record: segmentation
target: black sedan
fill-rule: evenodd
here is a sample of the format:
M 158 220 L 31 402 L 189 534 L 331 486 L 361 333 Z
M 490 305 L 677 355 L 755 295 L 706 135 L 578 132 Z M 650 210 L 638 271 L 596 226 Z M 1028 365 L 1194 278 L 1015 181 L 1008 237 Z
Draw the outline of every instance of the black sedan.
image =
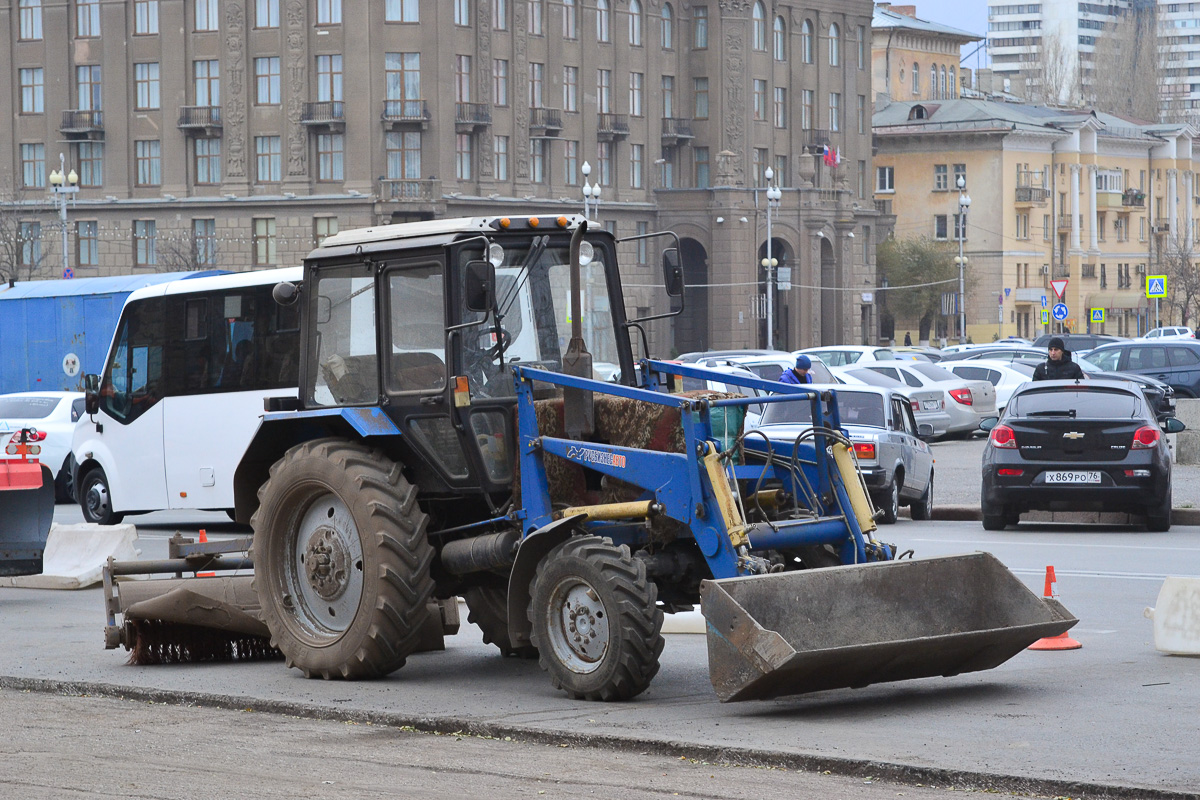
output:
M 1047 381 L 1027 383 L 1013 394 L 1002 417 L 985 420 L 980 427 L 990 432 L 983 456 L 982 512 L 984 529 L 997 530 L 1018 522 L 1021 513 L 1031 510 L 1084 511 L 1115 511 L 1145 515 L 1148 530 L 1167 531 L 1171 523 L 1171 462 L 1164 434 L 1182 431 L 1185 424 L 1173 417 L 1160 422 L 1139 388 L 1128 382 L 1090 379 L 1085 381 Z

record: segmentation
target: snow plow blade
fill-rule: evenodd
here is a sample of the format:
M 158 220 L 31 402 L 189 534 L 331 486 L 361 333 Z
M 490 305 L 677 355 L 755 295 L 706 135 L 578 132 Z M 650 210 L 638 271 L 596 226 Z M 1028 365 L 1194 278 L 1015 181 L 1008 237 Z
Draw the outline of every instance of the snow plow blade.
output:
M 43 572 L 43 556 L 54 513 L 54 482 L 48 469 L 34 461 L 0 461 L 0 576 L 34 575 Z
M 992 554 L 976 553 L 939 558 L 806 570 L 760 576 L 704 581 L 701 587 L 702 611 L 706 619 L 711 681 L 721 702 L 765 699 L 838 688 L 859 688 L 879 683 L 994 669 L 1039 639 L 1063 633 L 1078 622 L 1057 600 L 1036 596 Z

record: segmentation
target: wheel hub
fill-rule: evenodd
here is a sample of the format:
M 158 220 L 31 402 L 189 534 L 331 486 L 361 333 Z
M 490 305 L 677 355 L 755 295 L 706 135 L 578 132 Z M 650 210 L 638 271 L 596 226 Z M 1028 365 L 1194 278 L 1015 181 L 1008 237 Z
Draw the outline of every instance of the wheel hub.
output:
M 307 578 L 310 584 L 319 597 L 326 601 L 332 601 L 344 594 L 348 584 L 348 568 L 350 561 L 350 555 L 337 530 L 327 525 L 322 525 L 315 530 L 310 537 L 305 548 L 304 564 Z
M 89 489 L 87 495 L 87 503 L 89 511 L 96 516 L 102 515 L 108 509 L 108 500 L 107 493 L 103 484 L 96 482 Z
M 608 643 L 609 631 L 608 621 L 603 604 L 595 591 L 589 586 L 578 584 L 569 589 L 563 598 L 561 614 L 563 642 L 574 657 L 570 661 L 590 665 L 597 663 L 603 658 Z

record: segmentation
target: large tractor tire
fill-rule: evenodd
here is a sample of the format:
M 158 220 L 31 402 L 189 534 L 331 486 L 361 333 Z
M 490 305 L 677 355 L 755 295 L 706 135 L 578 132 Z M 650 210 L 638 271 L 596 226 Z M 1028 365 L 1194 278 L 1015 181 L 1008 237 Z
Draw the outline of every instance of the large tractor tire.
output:
M 589 535 L 571 538 L 551 550 L 539 566 L 531 590 L 530 620 L 532 624 L 531 640 L 539 654 L 540 666 L 549 673 L 553 684 L 576 699 L 611 701 L 628 700 L 644 691 L 659 670 L 659 658 L 665 644 L 661 633 L 663 613 L 657 606 L 657 587 L 648 579 L 643 561 L 633 558 L 626 546 L 616 547 L 607 539 Z
M 85 522 L 103 525 L 114 525 L 121 522 L 124 514 L 113 512 L 111 494 L 104 469 L 97 467 L 92 467 L 83 478 L 76 492 Z
M 481 629 L 483 643 L 496 645 L 503 655 L 524 659 L 538 658 L 537 649 L 531 646 L 514 647 L 511 642 L 508 626 L 507 589 L 489 586 L 479 586 L 466 590 L 463 596 L 468 608 L 468 621 Z
M 416 490 L 402 475 L 401 466 L 363 444 L 336 439 L 320 439 L 293 447 L 270 469 L 270 478 L 258 492 L 260 504 L 251 521 L 255 534 L 251 552 L 255 565 L 254 586 L 273 645 L 282 652 L 289 667 L 300 669 L 305 676 L 332 679 L 365 679 L 383 677 L 400 668 L 418 647 L 434 586 L 429 572 L 434 553 L 426 538 L 427 517 L 416 504 Z

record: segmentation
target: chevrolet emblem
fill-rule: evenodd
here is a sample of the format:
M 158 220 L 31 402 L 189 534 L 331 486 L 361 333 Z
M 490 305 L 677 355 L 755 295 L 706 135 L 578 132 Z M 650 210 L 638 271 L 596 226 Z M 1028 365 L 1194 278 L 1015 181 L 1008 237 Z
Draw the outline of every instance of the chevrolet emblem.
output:
M 1063 434 L 1063 438 L 1068 439 L 1075 440 L 1080 439 L 1085 437 L 1085 433 L 1072 431 Z

